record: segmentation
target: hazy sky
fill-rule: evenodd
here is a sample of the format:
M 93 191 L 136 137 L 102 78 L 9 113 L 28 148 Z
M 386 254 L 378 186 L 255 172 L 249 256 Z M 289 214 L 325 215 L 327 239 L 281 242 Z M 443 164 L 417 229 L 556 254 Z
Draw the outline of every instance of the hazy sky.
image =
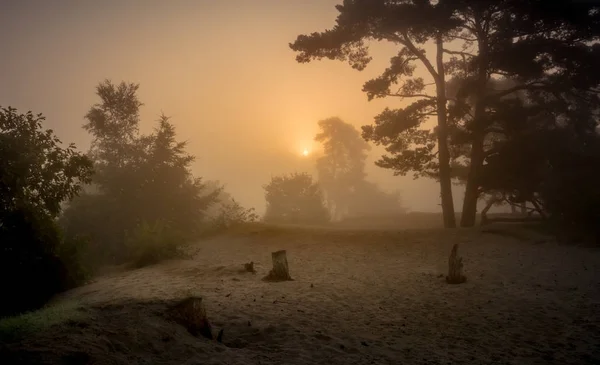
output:
M 208 179 L 217 179 L 226 184 L 227 190 L 243 204 L 264 211 L 263 184 L 269 182 L 270 175 L 298 171 L 312 171 L 314 154 L 308 158 L 301 155 L 302 150 L 316 148 L 312 142 L 319 120 L 337 115 L 357 127 L 369 123 L 385 106 L 400 107 L 404 104 L 396 99 L 369 102 L 361 89 L 364 82 L 380 73 L 388 64 L 395 48 L 385 45 L 373 45 L 374 62 L 364 71 L 359 73 L 342 62 L 324 61 L 299 65 L 288 45 L 300 34 L 323 30 L 332 26 L 337 13 L 334 6 L 342 0 L 170 0 L 103 0 L 0 0 L 0 105 L 43 113 L 47 118 L 46 126 L 53 129 L 64 142 L 76 142 L 79 148 L 88 150 L 90 138 L 81 127 L 85 113 L 96 102 L 95 87 L 102 79 L 140 83 L 142 131 L 150 131 L 161 112 L 171 117 L 180 138 L 189 141 L 188 151 L 197 156 L 193 173 Z M 368 169 L 369 179 L 380 184 L 386 190 L 401 189 L 406 206 L 418 211 L 439 211 L 439 188 L 435 182 L 395 176 L 369 162 Z M 455 196 L 458 211 L 462 200 L 462 189 L 456 189 Z M 373 162 L 382 152 L 374 147 L 369 158 Z

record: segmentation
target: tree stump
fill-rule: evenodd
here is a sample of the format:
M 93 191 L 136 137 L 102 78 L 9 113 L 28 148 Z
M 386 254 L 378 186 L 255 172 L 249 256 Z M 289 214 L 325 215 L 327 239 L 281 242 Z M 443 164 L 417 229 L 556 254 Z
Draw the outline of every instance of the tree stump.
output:
M 288 263 L 285 250 L 281 250 L 272 253 L 272 257 L 273 267 L 266 277 L 264 277 L 263 280 L 268 281 L 288 281 L 293 280 L 289 274 L 289 270 Z
M 244 270 L 247 272 L 256 273 L 256 272 L 254 268 L 254 262 L 250 261 L 252 262 L 246 263 L 244 265 Z
M 169 308 L 169 314 L 174 321 L 183 326 L 188 330 L 188 332 L 194 336 L 200 335 L 212 340 L 213 338 L 211 325 L 206 315 L 206 311 L 201 297 L 190 297 L 176 303 L 176 304 Z
M 466 278 L 462 272 L 463 266 L 462 257 L 458 257 L 458 244 L 454 244 L 449 258 L 449 273 L 446 277 L 446 282 L 450 284 L 458 284 L 466 282 Z

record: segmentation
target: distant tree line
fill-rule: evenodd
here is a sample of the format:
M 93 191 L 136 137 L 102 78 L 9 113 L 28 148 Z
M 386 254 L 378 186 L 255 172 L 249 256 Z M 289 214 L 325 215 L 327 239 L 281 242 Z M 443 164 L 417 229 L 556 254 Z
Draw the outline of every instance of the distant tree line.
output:
M 323 153 L 316 161 L 317 181 L 307 172 L 273 177 L 270 183 L 264 186 L 267 206 L 264 218 L 265 222 L 304 224 L 321 224 L 351 218 L 369 217 L 385 215 L 392 216 L 405 212 L 399 194 L 383 192 L 375 183 L 367 181 L 365 171 L 367 155 L 370 147 L 356 128 L 336 117 L 318 121 L 320 132 L 314 137 L 323 147 Z

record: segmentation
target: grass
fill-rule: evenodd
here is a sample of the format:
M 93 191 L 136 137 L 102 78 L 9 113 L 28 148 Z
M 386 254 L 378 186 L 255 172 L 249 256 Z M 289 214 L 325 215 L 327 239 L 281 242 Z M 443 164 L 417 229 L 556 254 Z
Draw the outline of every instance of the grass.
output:
M 18 341 L 32 334 L 42 332 L 53 326 L 73 321 L 83 320 L 87 316 L 80 309 L 83 307 L 77 302 L 66 302 L 60 303 L 34 311 L 15 316 L 0 319 L 0 342 L 11 342 Z

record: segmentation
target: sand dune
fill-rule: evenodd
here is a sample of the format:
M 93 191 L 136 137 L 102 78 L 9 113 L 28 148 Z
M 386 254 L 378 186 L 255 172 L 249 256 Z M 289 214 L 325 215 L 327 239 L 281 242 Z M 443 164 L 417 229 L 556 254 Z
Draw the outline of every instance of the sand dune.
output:
M 103 276 L 93 283 L 64 294 L 58 301 L 78 300 L 86 316 L 7 347 L 3 356 L 12 361 L 41 361 L 80 364 L 513 364 L 600 364 L 600 251 L 590 248 L 561 245 L 548 240 L 526 240 L 487 234 L 474 230 L 426 230 L 401 232 L 279 229 L 266 229 L 210 238 L 195 245 L 193 259 L 172 261 L 156 266 Z M 224 343 L 194 338 L 181 327 L 165 319 L 163 314 L 169 299 L 185 297 L 191 292 L 203 295 L 210 318 L 217 329 L 224 328 Z M 259 280 L 270 269 L 270 252 L 286 248 L 293 282 L 269 283 Z M 449 285 L 444 282 L 448 254 L 453 243 L 460 243 L 460 253 L 464 258 L 467 284 Z M 258 271 L 256 275 L 240 272 L 243 263 L 254 260 Z

